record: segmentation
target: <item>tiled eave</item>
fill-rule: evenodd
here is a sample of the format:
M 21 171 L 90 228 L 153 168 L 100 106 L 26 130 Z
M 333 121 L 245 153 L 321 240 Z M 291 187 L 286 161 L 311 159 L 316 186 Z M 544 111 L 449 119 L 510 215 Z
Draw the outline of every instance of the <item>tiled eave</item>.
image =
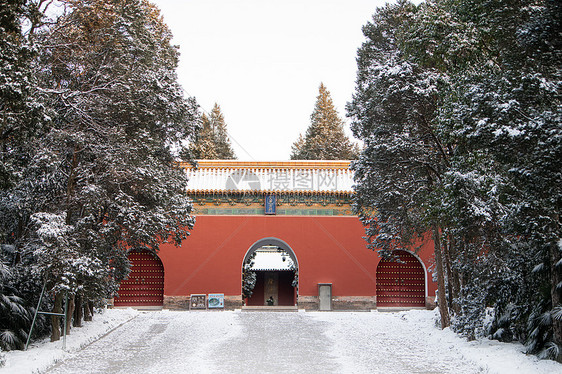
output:
M 323 169 L 340 170 L 348 170 L 350 166 L 350 160 L 316 160 L 294 161 L 247 161 L 225 160 L 197 160 L 197 169 L 254 169 L 261 170 L 265 169 L 274 170 L 286 170 L 290 169 L 313 170 Z M 180 167 L 190 169 L 194 168 L 193 167 L 192 163 L 180 163 Z
M 267 161 L 202 160 L 198 160 L 198 168 L 194 167 L 190 164 L 182 164 L 188 177 L 188 183 L 186 187 L 187 191 L 197 191 L 205 193 L 217 193 L 218 191 L 244 193 L 250 193 L 250 191 L 260 191 L 260 193 L 284 193 L 289 192 L 297 194 L 306 193 L 317 194 L 321 193 L 348 194 L 353 190 L 353 173 L 349 168 L 350 161 L 345 160 L 327 161 L 281 161 L 277 162 Z
M 198 190 L 188 189 L 186 191 L 188 195 L 193 194 L 226 194 L 224 195 L 233 194 L 241 195 L 256 194 L 289 194 L 312 195 L 318 194 L 333 195 L 350 195 L 354 194 L 354 191 L 315 191 L 305 190 L 301 191 L 285 190 L 220 190 L 202 189 Z

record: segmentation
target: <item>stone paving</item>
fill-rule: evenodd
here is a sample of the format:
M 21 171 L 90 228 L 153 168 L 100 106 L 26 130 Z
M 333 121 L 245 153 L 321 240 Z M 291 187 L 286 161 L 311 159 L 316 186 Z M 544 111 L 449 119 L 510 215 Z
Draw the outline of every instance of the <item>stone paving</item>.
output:
M 482 371 L 466 360 L 456 351 L 427 343 L 422 335 L 413 333 L 407 322 L 403 321 L 389 313 L 303 312 L 175 312 L 143 312 L 136 318 L 58 364 L 46 372 L 53 374 L 72 373 L 303 373 L 449 373 L 478 373 Z

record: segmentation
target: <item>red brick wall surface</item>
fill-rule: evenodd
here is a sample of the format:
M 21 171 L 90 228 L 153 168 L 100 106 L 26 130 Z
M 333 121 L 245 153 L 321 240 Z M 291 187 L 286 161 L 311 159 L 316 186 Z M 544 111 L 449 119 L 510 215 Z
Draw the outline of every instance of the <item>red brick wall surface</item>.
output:
M 334 297 L 343 296 L 376 296 L 376 271 L 379 260 L 378 254 L 367 249 L 363 238 L 364 230 L 357 217 L 283 216 L 222 216 L 198 216 L 195 227 L 190 237 L 184 241 L 180 248 L 169 244 L 162 245 L 159 255 L 164 266 L 165 277 L 164 296 L 179 296 L 197 293 L 223 293 L 228 296 L 241 295 L 242 264 L 245 254 L 252 245 L 261 239 L 272 237 L 282 240 L 290 246 L 297 258 L 299 270 L 299 296 L 317 296 L 319 283 L 332 283 L 332 293 Z M 427 276 L 427 296 L 431 297 L 435 295 L 436 284 L 431 280 L 431 274 L 427 274 L 433 255 L 433 242 L 426 241 L 417 254 L 423 261 Z

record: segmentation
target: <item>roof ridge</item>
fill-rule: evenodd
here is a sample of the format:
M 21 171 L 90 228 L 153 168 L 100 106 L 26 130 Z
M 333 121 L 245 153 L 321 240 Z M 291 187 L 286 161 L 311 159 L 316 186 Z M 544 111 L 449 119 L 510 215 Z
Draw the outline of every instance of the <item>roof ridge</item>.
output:
M 227 160 L 196 160 L 199 169 L 343 169 L 348 170 L 351 162 L 350 160 L 302 160 L 280 161 L 249 161 Z M 192 164 L 188 162 L 179 163 L 180 168 L 193 168 Z

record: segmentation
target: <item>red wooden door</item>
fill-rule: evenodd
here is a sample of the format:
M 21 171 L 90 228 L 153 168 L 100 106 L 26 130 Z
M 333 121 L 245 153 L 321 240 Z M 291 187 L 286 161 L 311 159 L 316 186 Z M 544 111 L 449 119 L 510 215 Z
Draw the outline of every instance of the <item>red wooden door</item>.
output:
M 114 300 L 114 306 L 163 306 L 164 273 L 163 266 L 159 258 L 151 253 L 143 250 L 144 251 L 134 251 L 130 252 L 128 257 L 131 264 L 131 270 L 128 279 L 122 281 L 119 288 L 118 295 Z
M 377 268 L 377 307 L 425 307 L 425 278 L 424 270 L 418 259 L 411 254 L 405 251 L 395 251 L 399 261 L 391 261 L 381 260 Z

